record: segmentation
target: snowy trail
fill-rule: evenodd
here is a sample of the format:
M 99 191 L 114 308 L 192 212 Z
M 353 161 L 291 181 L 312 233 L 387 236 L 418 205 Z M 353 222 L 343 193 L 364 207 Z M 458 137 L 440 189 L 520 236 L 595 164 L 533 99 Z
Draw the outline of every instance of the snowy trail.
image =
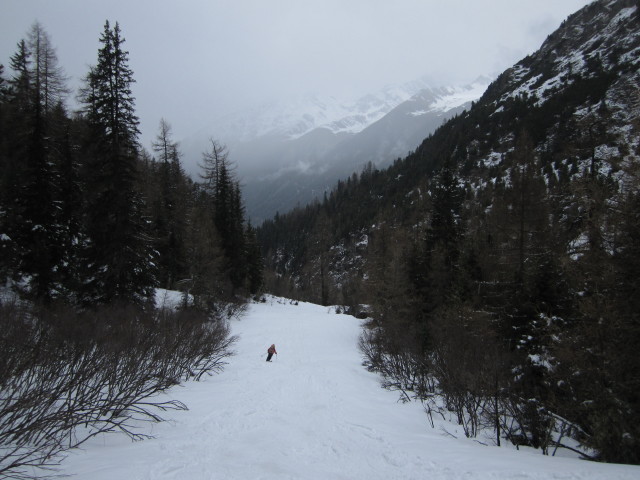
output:
M 265 304 L 252 304 L 246 317 L 232 323 L 233 332 L 241 337 L 235 347 L 236 353 L 222 374 L 173 390 L 170 396 L 186 403 L 190 411 L 165 413 L 171 421 L 146 427 L 155 438 L 133 443 L 124 436 L 109 435 L 94 439 L 82 450 L 74 452 L 63 462 L 62 472 L 80 479 L 104 480 L 117 478 L 130 480 L 293 479 L 428 479 L 433 480 L 456 479 L 630 479 L 640 479 L 640 467 L 597 464 L 570 458 L 544 457 L 538 453 L 483 446 L 464 438 L 454 439 L 438 428 L 431 429 L 419 404 L 398 404 L 398 394 L 380 389 L 378 376 L 363 369 L 357 346 L 360 322 L 352 317 L 330 313 L 327 308 L 303 303 L 297 306 L 272 300 Z M 275 342 L 279 355 L 270 363 L 265 362 L 266 347 Z M 443 423 L 452 434 L 456 426 Z

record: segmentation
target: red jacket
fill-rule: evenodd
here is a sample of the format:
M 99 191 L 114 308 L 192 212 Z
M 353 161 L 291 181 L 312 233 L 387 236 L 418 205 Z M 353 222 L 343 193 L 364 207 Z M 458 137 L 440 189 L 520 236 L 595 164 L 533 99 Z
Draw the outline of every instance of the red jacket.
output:
M 275 346 L 276 345 L 271 345 L 271 347 L 269 347 L 268 352 L 268 353 L 273 354 L 277 354 L 277 352 Z

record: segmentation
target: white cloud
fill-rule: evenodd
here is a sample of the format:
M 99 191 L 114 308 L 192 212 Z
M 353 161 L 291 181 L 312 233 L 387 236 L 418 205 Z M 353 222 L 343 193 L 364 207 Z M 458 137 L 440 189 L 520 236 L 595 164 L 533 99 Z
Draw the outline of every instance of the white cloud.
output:
M 176 136 L 185 136 L 213 117 L 238 107 L 264 100 L 313 91 L 323 94 L 348 95 L 362 94 L 388 83 L 410 81 L 425 74 L 444 81 L 471 80 L 480 74 L 497 73 L 538 48 L 544 39 L 570 14 L 586 4 L 588 0 L 486 0 L 482 2 L 475 0 L 399 0 L 392 2 L 384 0 L 192 0 L 181 2 L 158 0 L 57 0 L 3 0 L 0 22 L 0 62 L 7 66 L 16 44 L 36 19 L 42 23 L 56 45 L 60 62 L 77 85 L 97 56 L 98 40 L 105 20 L 119 21 L 130 52 L 130 63 L 137 81 L 135 91 L 145 144 L 155 135 L 159 119 L 163 117 L 172 123 Z

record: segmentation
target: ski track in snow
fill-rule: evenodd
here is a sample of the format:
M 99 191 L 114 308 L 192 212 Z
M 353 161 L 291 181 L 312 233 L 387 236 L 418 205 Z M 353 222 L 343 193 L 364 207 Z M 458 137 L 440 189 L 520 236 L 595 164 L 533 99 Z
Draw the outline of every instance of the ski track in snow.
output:
M 456 426 L 443 421 L 431 428 L 420 404 L 398 404 L 398 394 L 380 389 L 380 378 L 362 367 L 357 345 L 361 321 L 349 316 L 332 313 L 328 308 L 309 304 L 292 305 L 287 301 L 269 297 L 268 303 L 251 305 L 247 315 L 241 319 L 232 321 L 232 331 L 240 337 L 235 347 L 236 353 L 221 374 L 171 390 L 168 396 L 187 403 L 189 411 L 163 413 L 168 422 L 141 425 L 142 431 L 154 435 L 152 439 L 132 443 L 125 435 L 106 435 L 90 440 L 83 449 L 71 452 L 61 467 L 61 472 L 78 479 L 166 480 L 170 479 L 209 480 L 375 479 L 486 480 L 509 479 L 535 480 L 640 479 L 640 467 L 591 463 L 573 458 L 545 457 L 538 452 L 483 446 L 459 434 L 456 440 L 442 431 L 456 432 Z M 279 353 L 270 364 L 266 362 L 266 348 L 274 342 Z

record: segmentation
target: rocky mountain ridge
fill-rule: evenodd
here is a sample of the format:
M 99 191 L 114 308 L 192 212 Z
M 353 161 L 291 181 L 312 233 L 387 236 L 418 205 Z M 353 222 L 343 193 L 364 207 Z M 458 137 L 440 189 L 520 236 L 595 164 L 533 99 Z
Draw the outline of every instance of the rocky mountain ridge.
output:
M 279 134 L 265 135 L 251 142 L 240 143 L 233 149 L 243 181 L 248 214 L 257 221 L 271 217 L 277 212 L 284 212 L 299 204 L 311 202 L 315 198 L 320 199 L 337 181 L 360 171 L 370 162 L 380 169 L 408 153 L 447 119 L 460 113 L 482 94 L 487 84 L 487 79 L 481 78 L 472 84 L 459 87 L 422 88 L 413 95 L 387 111 L 391 103 L 382 104 L 374 96 L 363 97 L 359 114 L 352 114 L 312 129 L 301 135 L 293 134 L 301 130 L 289 130 L 287 135 Z M 253 164 L 249 159 L 260 159 L 261 164 Z M 376 116 L 381 118 L 371 122 Z M 396 100 L 402 97 L 395 95 Z

